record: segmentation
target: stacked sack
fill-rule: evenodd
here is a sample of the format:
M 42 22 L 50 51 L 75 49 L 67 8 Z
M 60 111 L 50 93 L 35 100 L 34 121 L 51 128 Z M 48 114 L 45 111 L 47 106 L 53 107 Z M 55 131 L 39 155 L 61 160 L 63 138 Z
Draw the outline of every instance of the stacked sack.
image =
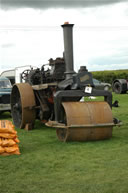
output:
M 17 143 L 19 143 L 19 141 L 17 135 L 17 131 L 15 131 L 14 126 L 11 121 L 5 120 L 0 120 L 0 155 L 10 155 L 15 154 L 19 155 L 20 153 L 19 148 Z

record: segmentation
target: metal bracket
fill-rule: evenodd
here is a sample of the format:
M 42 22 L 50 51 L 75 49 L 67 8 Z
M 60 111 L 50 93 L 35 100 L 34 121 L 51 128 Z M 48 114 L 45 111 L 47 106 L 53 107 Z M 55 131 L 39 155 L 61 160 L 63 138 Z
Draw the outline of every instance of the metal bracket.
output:
M 82 90 L 71 90 L 57 91 L 54 95 L 54 107 L 55 117 L 55 121 L 60 122 L 61 122 L 61 114 L 60 114 L 62 106 L 61 103 L 67 99 L 69 99 L 66 101 L 79 101 L 78 99 L 81 97 L 86 96 L 84 97 L 95 96 L 104 96 L 104 101 L 106 101 L 110 106 L 112 109 L 112 93 L 108 91 L 97 90 L 93 88 L 92 87 L 92 92 L 90 93 L 86 93 Z

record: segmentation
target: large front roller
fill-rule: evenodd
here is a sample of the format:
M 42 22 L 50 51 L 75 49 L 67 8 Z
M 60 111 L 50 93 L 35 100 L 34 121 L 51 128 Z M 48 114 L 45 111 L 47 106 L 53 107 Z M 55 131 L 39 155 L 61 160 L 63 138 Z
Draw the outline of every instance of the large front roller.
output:
M 11 111 L 14 125 L 19 128 L 23 128 L 28 124 L 33 125 L 35 120 L 35 109 L 34 111 L 35 103 L 35 98 L 33 90 L 31 86 L 27 83 L 18 83 L 20 84 L 15 84 L 12 89 L 11 98 Z
M 112 135 L 112 129 L 114 125 L 113 121 L 112 112 L 110 107 L 107 102 L 63 102 L 62 104 L 64 108 L 66 120 L 66 124 L 65 126 L 60 124 L 56 125 L 57 129 L 57 135 L 60 141 L 83 141 L 98 140 L 107 139 L 111 137 Z

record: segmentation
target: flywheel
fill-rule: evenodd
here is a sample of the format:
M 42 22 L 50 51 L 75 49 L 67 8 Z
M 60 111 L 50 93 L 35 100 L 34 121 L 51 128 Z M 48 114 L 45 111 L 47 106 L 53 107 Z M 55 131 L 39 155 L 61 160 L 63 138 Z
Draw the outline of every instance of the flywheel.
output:
M 35 106 L 35 98 L 33 90 L 31 86 L 27 83 L 18 83 L 20 84 L 15 84 L 12 89 L 11 98 L 11 111 L 14 125 L 19 128 L 24 128 L 26 124 L 34 124 L 35 118 L 36 116 L 34 108 Z
M 100 140 L 110 138 L 112 135 L 112 129 L 114 125 L 113 120 L 112 112 L 110 107 L 107 102 L 98 102 L 95 101 L 91 102 L 63 102 L 62 104 L 64 108 L 66 120 L 66 122 L 65 126 L 61 127 L 62 126 L 58 124 L 56 129 L 57 135 L 60 141 L 81 141 Z

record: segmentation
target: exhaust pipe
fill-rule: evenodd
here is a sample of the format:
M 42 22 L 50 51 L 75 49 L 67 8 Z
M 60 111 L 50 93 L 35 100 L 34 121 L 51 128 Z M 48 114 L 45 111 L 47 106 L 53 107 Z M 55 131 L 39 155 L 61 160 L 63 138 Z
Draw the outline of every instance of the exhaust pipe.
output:
M 62 25 L 61 25 L 63 29 L 64 43 L 64 58 L 66 66 L 66 70 L 65 75 L 66 73 L 66 79 L 67 79 L 71 78 L 73 74 L 75 74 L 74 68 L 73 55 L 73 33 L 72 31 L 74 24 L 70 24 L 67 22 L 65 23 Z

